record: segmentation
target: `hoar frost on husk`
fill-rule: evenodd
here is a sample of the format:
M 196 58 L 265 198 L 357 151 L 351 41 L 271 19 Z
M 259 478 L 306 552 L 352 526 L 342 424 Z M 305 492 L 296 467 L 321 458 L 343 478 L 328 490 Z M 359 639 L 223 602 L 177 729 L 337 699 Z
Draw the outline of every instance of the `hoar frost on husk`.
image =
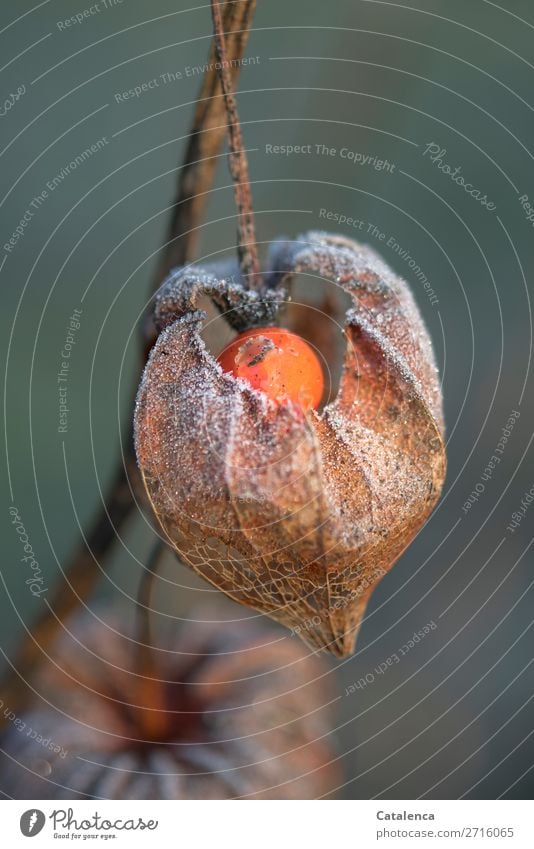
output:
M 344 237 L 312 232 L 296 240 L 274 243 L 261 292 L 250 292 L 241 282 L 237 265 L 185 268 L 173 272 L 156 297 L 155 318 L 160 333 L 147 364 L 139 390 L 135 415 L 135 447 L 148 496 L 167 538 L 186 564 L 236 601 L 262 611 L 300 634 L 307 643 L 341 657 L 350 653 L 371 592 L 420 529 L 439 497 L 445 474 L 444 428 L 439 381 L 430 339 L 407 284 L 395 275 L 375 252 Z M 346 348 L 338 395 L 319 412 L 304 413 L 297 404 L 278 404 L 222 370 L 202 340 L 200 332 L 204 315 L 198 308 L 201 297 L 210 296 L 233 329 L 272 325 L 294 277 L 301 273 L 336 284 L 349 294 L 352 304 L 345 316 Z

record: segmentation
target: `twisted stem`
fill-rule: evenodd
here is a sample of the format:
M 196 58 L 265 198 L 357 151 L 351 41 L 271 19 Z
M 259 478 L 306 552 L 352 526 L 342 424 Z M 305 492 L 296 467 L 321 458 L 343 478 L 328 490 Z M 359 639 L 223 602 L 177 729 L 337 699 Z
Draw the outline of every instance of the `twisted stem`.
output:
M 244 148 L 228 55 L 221 8 L 221 0 L 211 0 L 211 5 L 214 28 L 214 43 L 218 60 L 217 67 L 226 109 L 230 152 L 229 164 L 234 186 L 238 217 L 237 232 L 238 242 L 237 246 L 239 262 L 243 278 L 250 288 L 258 289 L 262 286 L 261 272 L 257 249 L 247 157 Z

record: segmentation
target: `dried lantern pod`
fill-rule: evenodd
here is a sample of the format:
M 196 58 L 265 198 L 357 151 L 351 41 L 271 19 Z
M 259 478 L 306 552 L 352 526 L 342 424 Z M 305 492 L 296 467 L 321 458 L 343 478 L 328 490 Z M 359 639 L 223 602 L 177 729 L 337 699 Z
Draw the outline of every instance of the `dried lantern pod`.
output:
M 370 593 L 418 532 L 438 499 L 445 475 L 444 427 L 439 381 L 430 339 L 407 284 L 393 273 L 374 251 L 349 239 L 313 231 L 294 241 L 274 243 L 261 287 L 251 290 L 235 263 L 180 269 L 173 272 L 158 294 L 154 314 L 160 333 L 147 364 L 138 394 L 134 424 L 137 457 L 149 499 L 166 536 L 183 561 L 234 600 L 265 613 L 300 634 L 307 643 L 341 657 L 351 653 Z M 345 317 L 346 352 L 337 396 L 320 411 L 305 412 L 295 403 L 277 404 L 245 382 L 223 371 L 200 337 L 204 315 L 198 308 L 202 298 L 211 298 L 231 326 L 237 330 L 274 324 L 294 276 L 303 273 L 338 285 L 350 296 L 351 306 Z
M 331 695 L 326 686 L 324 665 L 305 651 L 301 643 L 256 620 L 224 622 L 226 614 L 212 607 L 192 612 L 198 618 L 168 630 L 155 652 L 156 666 L 142 691 L 134 660 L 136 645 L 122 619 L 116 618 L 107 626 L 87 613 L 77 618 L 64 632 L 36 679 L 34 701 L 0 737 L 2 753 L 0 792 L 17 799 L 227 799 L 234 798 L 313 799 L 334 791 L 341 781 L 329 737 Z M 159 734 L 148 737 L 146 717 L 149 712 L 158 717 Z

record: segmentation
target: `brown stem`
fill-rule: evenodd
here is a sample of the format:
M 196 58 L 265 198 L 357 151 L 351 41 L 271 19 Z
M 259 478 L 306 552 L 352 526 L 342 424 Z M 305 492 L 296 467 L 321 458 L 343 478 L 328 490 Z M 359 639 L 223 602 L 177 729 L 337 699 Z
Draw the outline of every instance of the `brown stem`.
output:
M 247 158 L 245 153 L 231 75 L 221 10 L 221 0 L 211 0 L 211 5 L 214 28 L 214 42 L 218 60 L 217 68 L 222 88 L 227 117 L 230 154 L 230 170 L 234 183 L 235 199 L 238 212 L 238 243 L 237 247 L 240 266 L 243 278 L 248 281 L 249 288 L 261 289 L 261 273 L 256 241 Z
M 152 661 L 152 636 L 150 624 L 150 604 L 159 562 L 165 551 L 165 546 L 160 538 L 154 544 L 150 553 L 147 564 L 140 578 L 137 596 L 137 614 L 136 635 L 138 643 L 138 658 L 144 658 L 139 664 L 140 669 L 150 665 Z M 148 656 L 149 664 L 144 663 Z
M 218 163 L 218 154 L 222 147 L 227 131 L 226 104 L 222 92 L 218 71 L 215 67 L 218 57 L 214 41 L 211 48 L 207 68 L 199 94 L 179 182 L 177 194 L 167 236 L 166 246 L 158 266 L 154 283 L 156 289 L 172 268 L 183 265 L 192 259 L 198 235 L 197 226 L 201 220 Z M 228 71 L 232 87 L 236 84 L 240 70 L 240 62 L 247 43 L 256 0 L 227 0 L 223 13 L 223 26 L 226 38 L 226 50 L 231 66 Z
M 151 599 L 159 565 L 166 548 L 161 539 L 158 539 L 152 549 L 145 569 L 140 577 L 137 599 L 137 614 L 135 660 L 134 664 L 138 680 L 139 717 L 138 726 L 146 739 L 155 740 L 164 739 L 167 731 L 169 717 L 167 711 L 165 684 L 158 680 L 158 665 L 155 658 L 153 634 L 151 628 Z
M 120 463 L 100 510 L 83 542 L 79 545 L 65 571 L 65 577 L 50 597 L 49 605 L 55 616 L 47 610 L 22 639 L 20 648 L 10 670 L 2 682 L 2 698 L 5 704 L 17 712 L 22 709 L 31 692 L 26 682 L 30 679 L 32 669 L 43 659 L 55 639 L 63 621 L 91 594 L 101 574 L 101 561 L 108 556 L 116 539 L 136 506 L 133 493 L 140 485 L 133 449 L 131 429 L 126 440 L 127 450 L 125 463 Z M 201 221 L 208 193 L 214 177 L 218 154 L 226 135 L 225 106 L 215 65 L 215 49 L 213 45 L 196 109 L 183 167 L 180 171 L 175 206 L 162 257 L 151 287 L 152 292 L 156 290 L 173 266 L 183 264 L 191 258 L 197 229 Z M 227 0 L 224 11 L 224 24 L 227 34 L 228 54 L 235 60 L 232 64 L 232 75 L 236 80 L 239 70 L 239 60 L 243 54 L 256 0 Z M 143 355 L 140 359 L 139 374 L 144 366 L 146 350 L 153 338 L 147 328 Z M 0 716 L 0 727 L 7 722 L 3 712 Z

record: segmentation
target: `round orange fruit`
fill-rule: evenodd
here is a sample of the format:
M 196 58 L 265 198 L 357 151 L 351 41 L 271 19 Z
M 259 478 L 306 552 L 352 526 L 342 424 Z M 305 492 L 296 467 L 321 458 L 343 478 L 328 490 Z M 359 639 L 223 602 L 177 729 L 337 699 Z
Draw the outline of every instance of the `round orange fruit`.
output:
M 223 370 L 247 381 L 254 389 L 262 391 L 277 403 L 292 402 L 298 404 L 305 410 L 318 408 L 324 391 L 323 371 L 319 359 L 308 343 L 299 336 L 285 329 L 276 327 L 257 328 L 240 333 L 224 349 L 217 358 Z

